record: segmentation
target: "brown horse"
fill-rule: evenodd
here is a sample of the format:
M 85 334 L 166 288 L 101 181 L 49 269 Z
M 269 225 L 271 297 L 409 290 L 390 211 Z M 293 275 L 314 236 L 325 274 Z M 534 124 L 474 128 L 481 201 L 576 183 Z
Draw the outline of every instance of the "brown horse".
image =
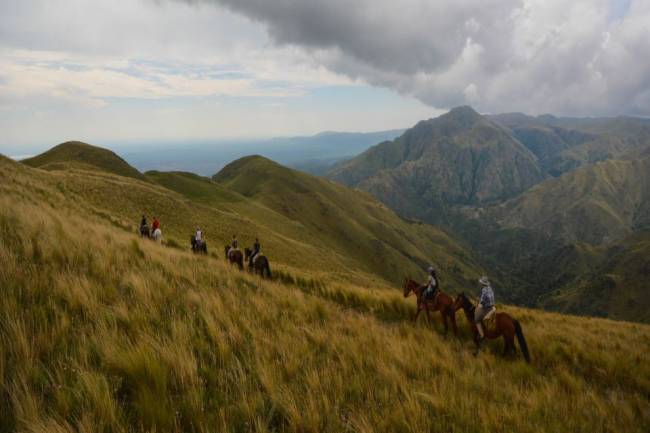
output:
M 505 345 L 503 355 L 506 356 L 509 352 L 516 353 L 516 348 L 514 342 L 514 337 L 516 336 L 522 353 L 526 361 L 530 364 L 530 357 L 527 345 L 520 323 L 509 315 L 507 313 L 497 312 L 495 320 L 495 329 L 491 330 L 484 326 L 484 334 L 486 339 L 495 339 L 503 335 Z M 475 307 L 470 300 L 466 297 L 464 293 L 460 293 L 457 297 L 454 303 L 454 309 L 457 310 L 462 308 L 464 311 L 472 332 L 477 349 L 476 354 L 479 352 L 479 335 L 477 327 L 474 321 L 474 317 Z
M 431 322 L 429 311 L 440 311 L 445 328 L 444 333 L 445 337 L 448 332 L 448 323 L 447 319 L 450 318 L 454 334 L 457 336 L 457 328 L 455 316 L 456 309 L 454 309 L 454 303 L 451 297 L 439 290 L 435 299 L 424 299 L 423 294 L 425 287 L 406 277 L 404 287 L 404 298 L 408 297 L 412 293 L 416 295 L 416 304 L 417 310 L 414 319 L 415 322 L 423 309 L 426 313 L 428 322 Z
M 243 256 L 242 252 L 238 249 L 236 249 L 230 252 L 231 246 L 226 244 L 225 249 L 225 253 L 226 261 L 232 264 L 237 264 L 239 269 L 243 271 Z
M 249 264 L 249 270 L 263 277 L 272 278 L 269 262 L 266 256 L 262 255 L 259 255 L 255 258 L 254 263 L 251 263 L 250 258 L 253 252 L 249 248 L 245 248 L 245 259 Z

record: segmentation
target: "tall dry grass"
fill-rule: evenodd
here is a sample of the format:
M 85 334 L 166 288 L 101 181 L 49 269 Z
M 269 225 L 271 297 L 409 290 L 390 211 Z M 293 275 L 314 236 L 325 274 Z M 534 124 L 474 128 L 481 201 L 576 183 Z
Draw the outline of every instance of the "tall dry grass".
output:
M 210 432 L 227 431 L 424 432 L 641 432 L 650 429 L 650 330 L 648 326 L 502 307 L 521 320 L 532 353 L 532 364 L 500 357 L 501 342 L 493 342 L 482 356 L 475 359 L 463 319 L 460 339 L 443 339 L 437 329 L 409 321 L 415 308 L 397 292 L 319 283 L 309 275 L 285 276 L 284 283 L 262 281 L 234 270 L 211 257 L 200 257 L 138 239 L 61 200 L 66 198 L 36 182 L 12 188 L 0 186 L 0 432 Z

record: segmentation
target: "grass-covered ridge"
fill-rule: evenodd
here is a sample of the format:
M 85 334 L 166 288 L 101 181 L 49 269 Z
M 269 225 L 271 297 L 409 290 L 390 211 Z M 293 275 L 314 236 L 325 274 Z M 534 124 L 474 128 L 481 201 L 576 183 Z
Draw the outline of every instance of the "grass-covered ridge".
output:
M 139 179 L 143 179 L 143 175 L 112 151 L 77 141 L 69 141 L 58 145 L 47 151 L 34 157 L 20 161 L 29 166 L 47 169 L 57 169 L 69 167 L 90 167 L 123 176 Z
M 650 327 L 643 325 L 575 317 L 504 306 L 499 307 L 521 320 L 533 357 L 532 365 L 499 357 L 500 343 L 491 343 L 487 352 L 475 360 L 467 331 L 458 339 L 443 340 L 435 330 L 409 322 L 415 308 L 395 290 L 370 290 L 347 283 L 287 285 L 260 281 L 224 266 L 222 262 L 143 241 L 114 224 L 69 188 L 73 182 L 63 174 L 34 171 L 2 159 L 0 173 L 0 431 L 60 432 L 221 431 L 361 431 L 446 431 L 599 432 L 609 431 L 644 432 L 650 427 Z

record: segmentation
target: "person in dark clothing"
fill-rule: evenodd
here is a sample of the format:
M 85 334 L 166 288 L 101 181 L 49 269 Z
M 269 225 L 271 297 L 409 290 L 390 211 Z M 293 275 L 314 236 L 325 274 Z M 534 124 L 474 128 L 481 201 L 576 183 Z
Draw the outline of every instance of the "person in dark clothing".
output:
M 249 264 L 251 267 L 253 266 L 255 257 L 260 254 L 261 246 L 258 238 L 256 238 L 253 247 L 251 255 L 249 259 Z
M 145 215 L 142 215 L 142 217 L 139 228 L 140 233 L 141 237 L 147 236 L 148 238 L 149 234 L 149 230 L 147 220 Z

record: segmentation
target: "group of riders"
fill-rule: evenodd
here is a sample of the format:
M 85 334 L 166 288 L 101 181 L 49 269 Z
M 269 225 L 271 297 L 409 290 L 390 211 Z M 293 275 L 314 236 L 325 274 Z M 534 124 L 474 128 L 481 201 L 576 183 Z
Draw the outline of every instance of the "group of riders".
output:
M 159 242 L 162 238 L 162 235 L 160 221 L 157 216 L 153 216 L 151 227 L 149 227 L 146 216 L 142 214 L 139 230 L 141 237 L 145 237 L 153 239 Z
M 157 216 L 153 216 L 151 227 L 149 227 L 146 216 L 142 215 L 139 228 L 140 236 L 160 240 L 161 234 L 161 226 L 160 221 Z M 207 253 L 207 246 L 202 229 L 197 226 L 195 231 L 190 240 L 192 251 L 197 252 Z M 250 269 L 252 269 L 261 252 L 261 245 L 259 239 L 255 237 L 255 241 L 251 250 L 247 250 L 247 258 Z M 235 253 L 239 251 L 237 236 L 233 235 L 230 243 L 227 249 L 226 254 L 227 259 L 232 259 Z
M 430 266 L 427 270 L 427 279 L 425 285 L 421 286 L 407 278 L 405 289 L 405 296 L 412 292 L 418 294 L 418 305 L 415 320 L 421 310 L 425 310 L 429 315 L 429 310 L 434 311 L 439 310 L 443 316 L 446 334 L 447 328 L 447 318 L 451 319 L 454 332 L 456 328 L 454 311 L 462 307 L 475 327 L 475 338 L 478 354 L 486 337 L 486 332 L 484 321 L 494 317 L 501 316 L 503 329 L 497 330 L 497 334 L 492 333 L 488 338 L 494 338 L 500 334 L 504 337 L 506 345 L 504 349 L 504 354 L 508 349 L 514 350 L 513 338 L 515 334 L 527 360 L 528 356 L 525 340 L 519 322 L 504 313 L 496 314 L 494 290 L 487 276 L 481 277 L 478 281 L 481 287 L 478 304 L 474 307 L 462 293 L 453 304 L 449 297 L 441 292 L 439 278 L 434 267 Z M 243 269 L 244 256 L 248 263 L 249 269 L 271 277 L 268 261 L 261 253 L 261 243 L 256 237 L 252 249 L 245 248 L 245 255 L 240 251 L 237 236 L 233 235 L 231 241 L 225 248 L 226 258 L 231 264 L 237 264 Z M 147 218 L 143 214 L 140 226 L 140 235 L 160 240 L 160 220 L 154 215 L 151 228 L 147 225 Z M 191 238 L 192 251 L 197 252 L 208 253 L 203 232 L 198 226 Z M 440 302 L 439 297 L 445 297 L 447 302 Z
M 495 303 L 495 297 L 493 288 L 487 276 L 482 276 L 478 281 L 481 287 L 479 300 L 474 310 L 474 314 L 473 321 L 478 331 L 477 348 L 480 352 L 481 346 L 485 338 L 485 331 L 483 321 L 493 316 L 496 310 Z M 422 296 L 424 302 L 435 303 L 437 298 L 440 293 L 440 288 L 439 279 L 434 267 L 430 266 L 427 270 L 427 282 L 422 288 Z

